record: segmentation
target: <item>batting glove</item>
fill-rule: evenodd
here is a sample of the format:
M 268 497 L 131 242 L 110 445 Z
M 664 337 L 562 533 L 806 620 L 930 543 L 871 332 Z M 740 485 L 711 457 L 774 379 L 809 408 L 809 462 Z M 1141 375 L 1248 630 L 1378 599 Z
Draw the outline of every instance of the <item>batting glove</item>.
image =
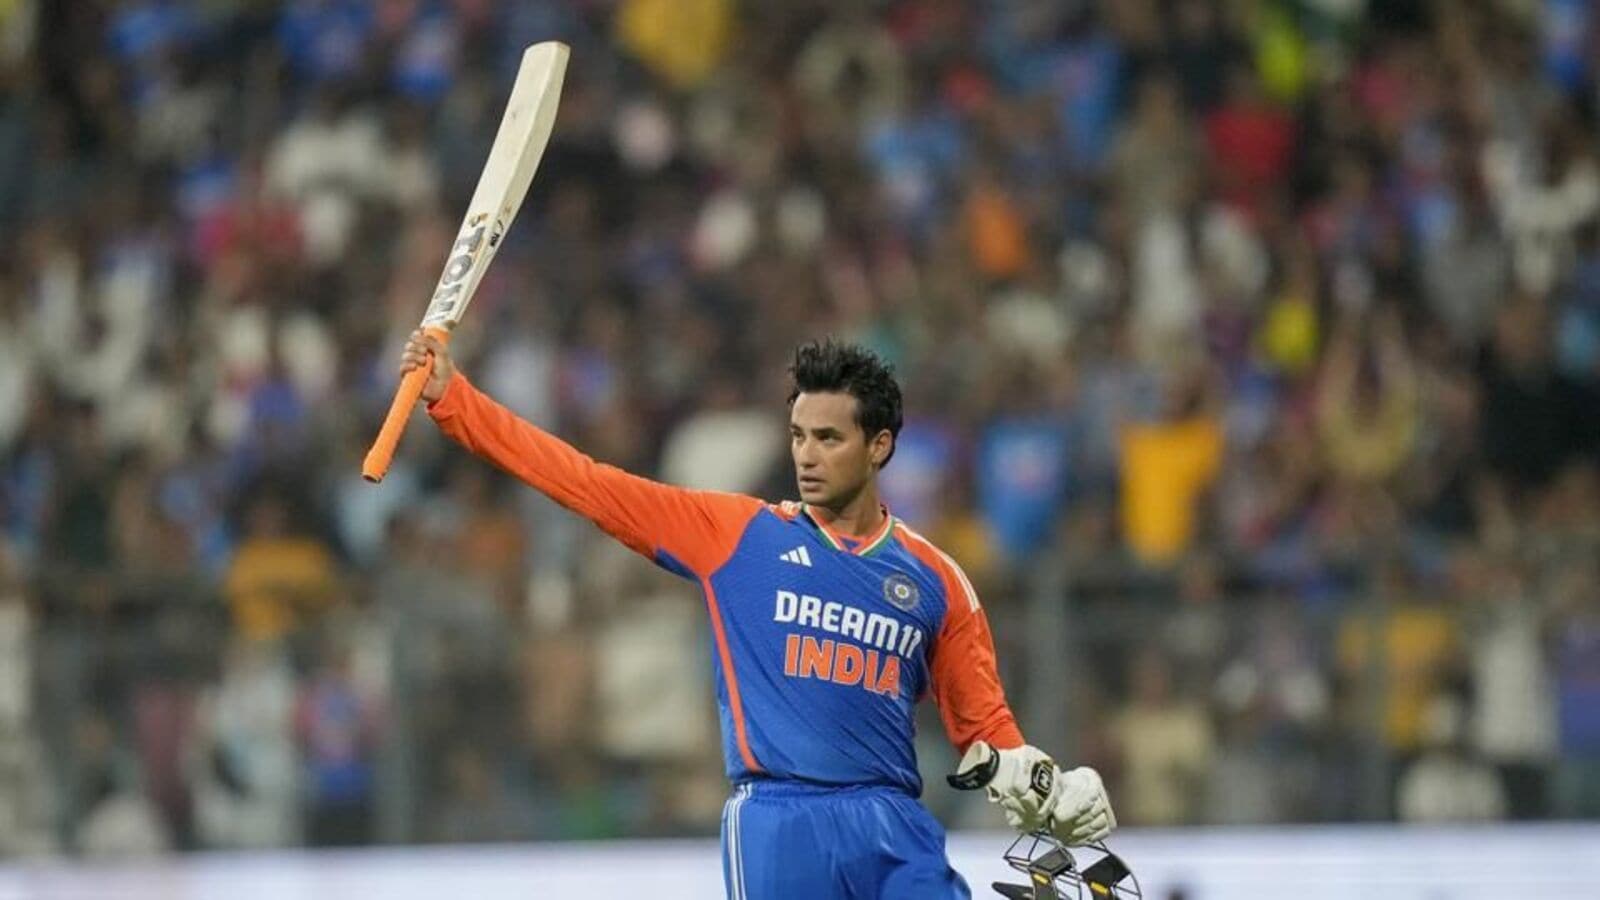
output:
M 983 788 L 990 800 L 1000 806 L 1009 826 L 1023 832 L 1047 831 L 1070 847 L 1103 840 L 1117 826 L 1100 775 L 1092 768 L 1080 767 L 1062 773 L 1051 757 L 1031 745 L 999 751 L 981 740 L 969 747 L 950 783 L 961 789 Z

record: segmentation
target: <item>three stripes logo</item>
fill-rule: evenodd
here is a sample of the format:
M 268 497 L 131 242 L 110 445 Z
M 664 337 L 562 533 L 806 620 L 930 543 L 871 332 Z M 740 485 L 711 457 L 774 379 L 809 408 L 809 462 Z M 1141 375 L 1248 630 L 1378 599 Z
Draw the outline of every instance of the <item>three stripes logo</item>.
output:
M 779 559 L 783 561 L 807 567 L 812 567 L 812 562 L 806 547 L 802 545 L 794 549 L 780 555 Z

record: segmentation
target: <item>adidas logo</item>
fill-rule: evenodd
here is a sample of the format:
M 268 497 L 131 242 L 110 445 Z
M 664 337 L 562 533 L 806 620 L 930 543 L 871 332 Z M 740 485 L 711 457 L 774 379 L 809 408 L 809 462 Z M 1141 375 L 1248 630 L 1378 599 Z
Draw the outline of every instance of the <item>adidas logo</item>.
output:
M 803 545 L 780 555 L 780 560 L 808 567 L 812 567 L 812 563 L 807 548 Z

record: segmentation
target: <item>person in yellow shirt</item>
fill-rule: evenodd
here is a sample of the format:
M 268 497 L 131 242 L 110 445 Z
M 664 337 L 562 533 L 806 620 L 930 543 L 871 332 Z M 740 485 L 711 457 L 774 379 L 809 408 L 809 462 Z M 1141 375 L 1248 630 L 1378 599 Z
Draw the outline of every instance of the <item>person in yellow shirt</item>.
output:
M 734 33 L 734 5 L 728 0 L 625 0 L 614 19 L 617 42 L 660 76 L 679 88 L 693 88 L 710 75 L 724 58 Z
M 1363 366 L 1359 324 L 1348 320 L 1342 323 L 1329 347 L 1316 400 L 1316 424 L 1326 466 L 1335 476 L 1351 484 L 1384 484 L 1401 472 L 1413 453 L 1419 428 L 1420 413 L 1417 381 L 1396 313 L 1391 308 L 1376 317 L 1369 329 L 1375 349 L 1371 366 Z
M 1353 685 L 1381 685 L 1384 742 L 1391 750 L 1407 755 L 1422 746 L 1425 710 L 1440 693 L 1457 660 L 1459 643 L 1458 624 L 1447 608 L 1421 595 L 1406 584 L 1404 568 L 1392 563 L 1384 567 L 1372 589 L 1384 595 L 1376 607 L 1355 611 L 1340 625 L 1336 648 L 1339 671 Z M 1375 642 L 1379 649 L 1376 660 L 1371 656 Z
M 1222 424 L 1200 378 L 1190 379 L 1170 390 L 1164 414 L 1155 421 L 1124 424 L 1120 437 L 1121 465 L 1121 511 L 1125 539 L 1136 556 L 1148 564 L 1165 565 L 1177 560 L 1193 541 L 1201 500 L 1218 475 L 1225 443 Z
M 247 637 L 266 640 L 283 637 L 337 602 L 339 582 L 336 561 L 325 544 L 313 537 L 290 533 L 288 508 L 279 497 L 266 495 L 251 503 L 246 516 L 246 535 L 237 548 L 224 577 L 223 592 L 231 610 L 237 632 Z

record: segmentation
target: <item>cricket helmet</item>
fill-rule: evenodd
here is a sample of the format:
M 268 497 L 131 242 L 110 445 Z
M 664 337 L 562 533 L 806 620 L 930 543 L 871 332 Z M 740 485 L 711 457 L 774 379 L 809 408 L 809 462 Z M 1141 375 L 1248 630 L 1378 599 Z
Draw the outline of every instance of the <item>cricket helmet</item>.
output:
M 1100 842 L 1070 850 L 1052 835 L 1042 832 L 1023 834 L 1015 840 L 1004 854 L 1004 859 L 1011 867 L 1027 876 L 1028 882 L 1022 886 L 995 882 L 994 889 L 1009 900 L 1143 900 L 1142 890 L 1128 866 Z

